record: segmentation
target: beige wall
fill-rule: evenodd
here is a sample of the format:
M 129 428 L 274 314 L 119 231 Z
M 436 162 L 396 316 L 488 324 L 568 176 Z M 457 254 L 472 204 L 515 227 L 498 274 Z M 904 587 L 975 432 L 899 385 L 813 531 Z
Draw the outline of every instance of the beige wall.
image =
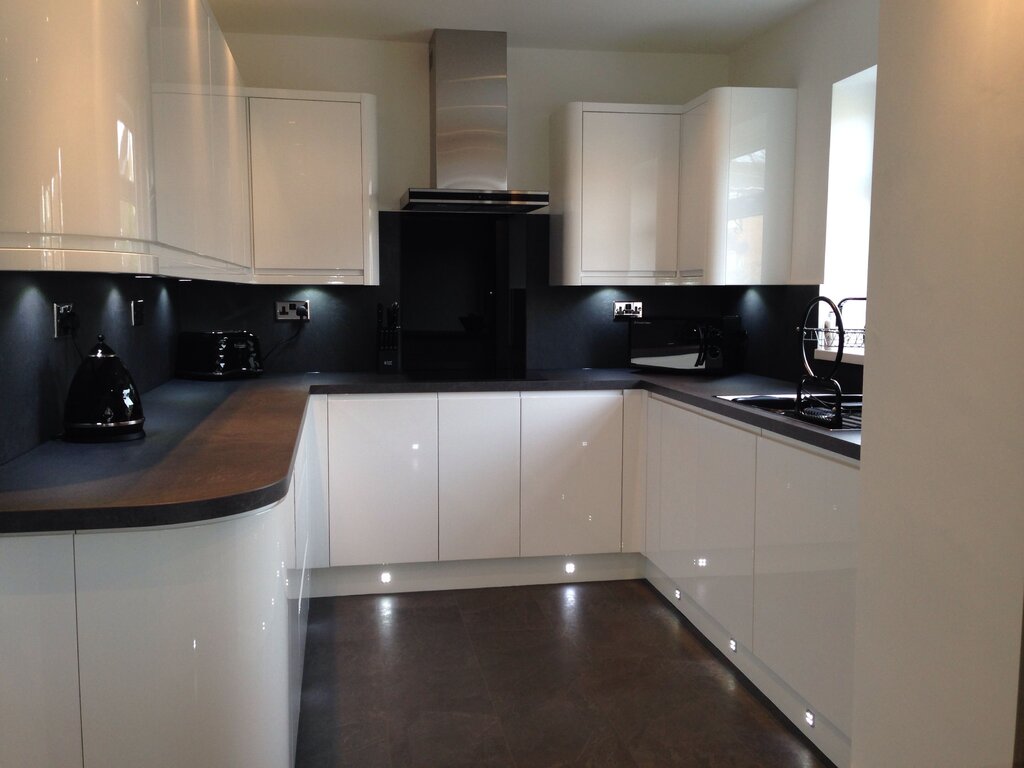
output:
M 427 45 L 334 38 L 230 34 L 225 35 L 247 86 L 364 92 L 378 96 L 379 167 L 382 209 L 397 209 L 400 196 L 410 186 L 429 186 L 429 107 Z M 621 53 L 510 48 L 508 52 L 509 86 L 509 183 L 512 188 L 548 190 L 548 116 L 557 106 L 573 100 L 682 103 L 710 89 L 727 83 L 729 62 L 725 55 Z
M 882 0 L 869 278 L 870 356 L 866 369 L 861 536 L 858 592 L 853 750 L 855 767 L 924 766 L 931 768 L 1007 768 L 1012 764 L 1024 581 L 1024 347 L 1015 328 L 1015 311 L 1024 295 L 1024 226 L 1021 208 L 1024 179 L 1024 51 L 1020 43 L 1024 6 L 1019 0 Z
M 878 20 L 879 0 L 821 0 L 806 10 L 735 51 L 730 60 L 730 84 L 737 86 L 772 87 L 794 87 L 798 89 L 797 151 L 796 156 L 793 237 L 792 280 L 816 285 L 824 280 L 822 271 L 825 236 L 831 97 L 833 83 L 877 63 Z

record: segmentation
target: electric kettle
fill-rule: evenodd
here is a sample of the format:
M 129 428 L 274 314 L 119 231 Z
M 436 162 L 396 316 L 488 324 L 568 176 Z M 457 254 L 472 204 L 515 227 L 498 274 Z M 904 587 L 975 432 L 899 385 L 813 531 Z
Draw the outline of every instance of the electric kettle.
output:
M 64 410 L 64 439 L 73 442 L 108 442 L 133 440 L 144 437 L 143 425 L 145 420 L 140 396 L 129 372 L 115 352 L 104 343 L 104 336 L 99 334 L 97 343 L 83 360 L 71 382 Z

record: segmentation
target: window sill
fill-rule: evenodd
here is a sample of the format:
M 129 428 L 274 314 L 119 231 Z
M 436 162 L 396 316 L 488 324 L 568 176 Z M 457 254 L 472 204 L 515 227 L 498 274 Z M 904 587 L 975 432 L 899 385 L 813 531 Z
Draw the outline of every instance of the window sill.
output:
M 865 350 L 862 348 L 848 348 L 843 351 L 842 363 L 864 366 Z M 819 360 L 834 361 L 836 357 L 836 351 L 831 349 L 815 349 L 814 354 L 814 359 Z

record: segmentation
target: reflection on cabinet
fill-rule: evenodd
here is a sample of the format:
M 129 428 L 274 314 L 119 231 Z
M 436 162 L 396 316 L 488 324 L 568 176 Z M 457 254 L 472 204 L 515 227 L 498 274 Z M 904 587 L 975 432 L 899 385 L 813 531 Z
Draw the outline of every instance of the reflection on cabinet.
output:
M 329 454 L 330 565 L 436 561 L 438 557 L 438 402 L 436 393 L 427 394 L 330 396 L 328 400 Z
M 520 393 L 438 394 L 439 522 L 438 544 L 440 560 L 515 557 L 519 555 L 520 467 Z
M 572 103 L 551 115 L 551 283 L 556 285 L 779 284 L 789 282 L 795 140 L 795 91 L 790 89 L 718 88 L 683 106 Z
M 250 91 L 249 105 L 254 269 L 258 280 L 276 282 L 378 284 L 378 274 L 375 98 L 369 95 L 278 91 Z
M 246 102 L 243 96 L 195 92 L 153 92 L 156 195 L 158 215 L 157 230 L 160 241 L 182 250 L 226 261 L 247 269 L 251 266 L 251 249 L 246 112 Z
M 851 733 L 852 686 L 857 526 L 859 507 L 859 474 L 857 465 L 762 436 L 757 447 L 757 512 L 755 572 L 754 653 L 803 697 L 815 711 L 831 720 L 842 732 Z
M 619 552 L 621 548 L 622 431 L 623 409 L 621 391 L 522 393 L 521 555 L 526 556 Z
M 785 284 L 790 281 L 796 116 L 796 90 L 769 88 L 717 88 L 684 106 L 683 127 L 684 138 L 681 180 L 683 207 L 681 223 L 681 262 L 706 263 L 708 284 L 725 285 Z
M 704 416 L 684 408 L 651 398 L 648 415 L 648 517 L 647 556 L 688 596 L 729 632 L 741 644 L 749 648 L 752 636 L 755 468 L 757 433 Z

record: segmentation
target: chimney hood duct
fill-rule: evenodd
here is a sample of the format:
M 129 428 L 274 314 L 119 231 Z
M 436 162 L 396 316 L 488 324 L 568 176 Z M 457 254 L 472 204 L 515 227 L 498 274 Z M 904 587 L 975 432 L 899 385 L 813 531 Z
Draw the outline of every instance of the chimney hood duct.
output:
M 409 189 L 402 199 L 402 210 L 513 212 L 526 212 L 548 205 L 548 193 L 508 190 L 507 153 L 508 120 L 506 32 L 436 29 L 430 41 L 431 189 Z

